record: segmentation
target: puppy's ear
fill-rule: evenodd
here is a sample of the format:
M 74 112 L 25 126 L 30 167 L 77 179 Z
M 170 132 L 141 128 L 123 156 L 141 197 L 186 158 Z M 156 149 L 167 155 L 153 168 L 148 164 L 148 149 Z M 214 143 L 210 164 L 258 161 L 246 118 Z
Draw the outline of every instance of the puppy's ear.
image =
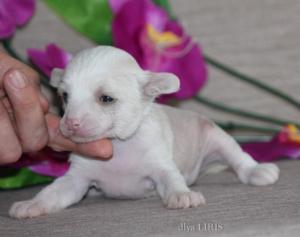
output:
M 58 68 L 54 68 L 51 73 L 50 84 L 52 86 L 56 88 L 58 88 L 62 81 L 62 79 L 64 72 L 63 70 Z
M 171 73 L 162 73 L 146 72 L 145 84 L 143 85 L 144 93 L 147 97 L 151 97 L 154 98 L 162 94 L 170 94 L 178 91 L 180 87 L 180 82 L 177 76 Z

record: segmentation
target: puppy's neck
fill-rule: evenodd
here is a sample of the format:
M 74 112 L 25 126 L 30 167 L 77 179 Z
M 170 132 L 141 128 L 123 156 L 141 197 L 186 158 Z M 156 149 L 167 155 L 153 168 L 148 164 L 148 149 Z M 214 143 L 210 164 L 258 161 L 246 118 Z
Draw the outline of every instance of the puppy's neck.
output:
M 155 103 L 153 102 L 146 102 L 145 105 L 143 112 L 137 116 L 134 121 L 126 126 L 126 130 L 122 130 L 121 132 L 117 132 L 117 133 L 114 138 L 121 140 L 127 140 L 131 138 L 141 132 L 140 130 L 143 124 L 144 125 L 145 123 L 149 123 L 149 120 L 153 120 L 152 116 L 155 112 Z

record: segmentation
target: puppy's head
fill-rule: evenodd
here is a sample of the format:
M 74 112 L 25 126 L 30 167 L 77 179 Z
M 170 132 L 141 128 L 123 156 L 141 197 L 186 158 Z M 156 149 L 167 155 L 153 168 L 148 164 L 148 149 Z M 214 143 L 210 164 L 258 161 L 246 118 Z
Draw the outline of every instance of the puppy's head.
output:
M 58 88 L 58 92 L 62 98 L 64 106 L 65 113 L 60 123 L 60 129 L 63 134 L 76 142 L 86 142 L 106 137 L 113 138 L 125 139 L 134 134 L 154 99 L 161 94 L 173 93 L 179 89 L 179 80 L 175 75 L 168 73 L 154 73 L 142 70 L 131 55 L 122 50 L 107 46 L 100 46 L 95 48 L 85 50 L 76 55 L 69 64 L 65 71 L 58 69 L 53 69 L 51 77 L 51 84 Z

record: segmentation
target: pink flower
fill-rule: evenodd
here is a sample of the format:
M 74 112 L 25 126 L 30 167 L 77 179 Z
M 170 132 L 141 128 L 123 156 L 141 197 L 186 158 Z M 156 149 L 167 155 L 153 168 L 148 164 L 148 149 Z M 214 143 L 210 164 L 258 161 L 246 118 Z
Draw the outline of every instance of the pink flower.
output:
M 71 54 L 61 48 L 60 48 L 54 44 L 48 44 L 46 48 L 46 50 L 33 49 L 31 48 L 27 50 L 27 53 L 32 62 L 44 73 L 50 78 L 51 72 L 54 68 L 60 68 L 64 69 L 72 57 Z
M 248 153 L 256 160 L 260 162 L 269 162 L 281 158 L 287 157 L 291 159 L 300 159 L 300 133 L 298 129 L 293 125 L 288 125 L 282 129 L 280 133 L 275 136 L 274 138 L 269 141 L 265 142 L 258 142 L 248 143 L 242 144 L 242 148 Z
M 134 56 L 143 69 L 160 72 L 171 72 L 177 75 L 181 82 L 181 89 L 176 93 L 169 95 L 165 95 L 160 98 L 161 103 L 171 98 L 182 99 L 190 98 L 198 93 L 199 89 L 203 86 L 207 79 L 207 70 L 202 55 L 200 47 L 187 35 L 177 21 L 171 20 L 166 12 L 161 8 L 155 5 L 149 0 L 124 0 L 120 1 L 114 0 L 110 0 L 110 4 L 115 14 L 112 26 L 114 45 L 125 50 Z
M 1 0 L 0 3 L 0 39 L 4 39 L 9 38 L 13 35 L 16 29 L 16 27 L 19 27 L 25 25 L 31 18 L 34 12 L 35 8 L 35 0 Z

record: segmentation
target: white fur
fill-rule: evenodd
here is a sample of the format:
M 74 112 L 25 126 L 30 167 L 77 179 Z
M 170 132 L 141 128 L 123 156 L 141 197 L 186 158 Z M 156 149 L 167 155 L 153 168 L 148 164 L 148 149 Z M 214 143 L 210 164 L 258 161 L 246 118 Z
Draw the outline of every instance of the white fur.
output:
M 111 47 L 101 46 L 96 48 L 84 50 L 73 59 L 64 72 L 57 70 L 53 72 L 52 84 L 57 86 L 60 94 L 66 91 L 69 95 L 68 101 L 65 105 L 65 114 L 61 121 L 60 128 L 63 134 L 78 142 L 85 142 L 106 137 L 111 138 L 113 143 L 113 158 L 108 161 L 102 161 L 87 159 L 77 154 L 72 154 L 70 158 L 71 166 L 66 175 L 57 179 L 30 200 L 16 203 L 12 206 L 9 213 L 11 217 L 20 218 L 32 217 L 58 211 L 80 201 L 91 187 L 95 187 L 108 197 L 121 198 L 139 198 L 144 197 L 156 191 L 167 208 L 183 208 L 196 207 L 205 203 L 205 199 L 200 192 L 191 191 L 188 186 L 194 183 L 200 172 L 214 162 L 220 162 L 230 165 L 243 183 L 257 185 L 266 185 L 275 183 L 279 176 L 279 169 L 273 164 L 258 164 L 248 154 L 244 153 L 236 142 L 227 134 L 213 123 L 196 113 L 181 110 L 153 103 L 156 96 L 165 93 L 172 93 L 178 90 L 179 82 L 175 75 L 167 73 L 155 73 L 143 71 L 131 56 L 121 50 Z M 116 101 L 109 104 L 99 103 L 99 97 L 104 94 L 113 97 Z M 67 127 L 70 122 L 76 122 L 76 129 Z

